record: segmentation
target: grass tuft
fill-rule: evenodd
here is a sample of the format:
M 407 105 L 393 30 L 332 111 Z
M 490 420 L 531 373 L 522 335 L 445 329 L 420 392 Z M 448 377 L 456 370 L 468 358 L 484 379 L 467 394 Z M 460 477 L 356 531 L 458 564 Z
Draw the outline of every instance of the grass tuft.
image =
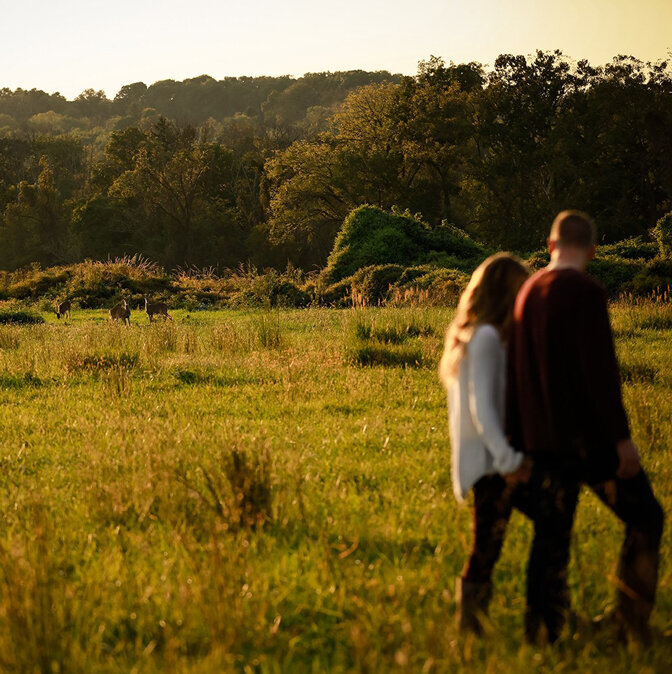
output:
M 423 363 L 423 357 L 421 348 L 410 346 L 404 346 L 396 348 L 392 348 L 375 344 L 361 344 L 350 348 L 349 353 L 349 360 L 356 365 L 367 367 L 373 366 L 396 367 L 422 367 Z
M 621 377 L 624 382 L 633 383 L 655 383 L 659 377 L 658 371 L 653 367 L 647 364 L 641 363 L 627 363 L 621 362 L 620 367 Z
M 127 370 L 137 367 L 139 360 L 138 354 L 132 353 L 126 353 L 114 354 L 105 353 L 101 354 L 74 354 L 69 357 L 66 362 L 66 370 L 68 373 L 87 372 L 108 372 L 112 370 L 118 370 L 122 369 Z
M 16 349 L 20 343 L 20 328 L 10 325 L 8 326 L 0 326 L 0 350 L 5 350 Z
M 230 451 L 219 453 L 216 464 L 203 462 L 198 464 L 195 472 L 183 463 L 173 470 L 174 477 L 222 520 L 225 529 L 234 532 L 242 528 L 259 528 L 272 520 L 272 495 L 270 454 L 266 448 L 258 455 L 239 448 L 234 448 Z
M 10 373 L 0 373 L 0 389 L 11 389 L 18 390 L 28 388 L 38 388 L 43 385 L 44 381 L 33 372 L 26 372 L 22 374 Z
M 253 322 L 253 328 L 255 332 L 257 344 L 265 349 L 277 349 L 281 347 L 283 343 L 283 337 L 280 324 L 279 311 L 264 311 L 256 316 Z

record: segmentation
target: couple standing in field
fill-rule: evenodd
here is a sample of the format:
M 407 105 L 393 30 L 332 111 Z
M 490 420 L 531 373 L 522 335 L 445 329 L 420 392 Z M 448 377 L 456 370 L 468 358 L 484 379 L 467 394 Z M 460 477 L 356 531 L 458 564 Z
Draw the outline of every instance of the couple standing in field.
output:
M 510 513 L 514 507 L 530 518 L 535 528 L 527 570 L 526 639 L 535 644 L 545 635 L 551 643 L 559 638 L 570 608 L 567 580 L 571 533 L 580 488 L 585 483 L 626 525 L 620 557 L 615 612 L 604 622 L 613 628 L 618 639 L 647 643 L 650 638 L 648 622 L 654 604 L 664 515 L 640 463 L 622 402 L 619 372 L 609 321 L 605 289 L 584 272 L 595 252 L 596 232 L 590 217 L 578 211 L 564 211 L 555 218 L 549 235 L 550 265 L 528 278 L 528 270 L 514 257 L 504 253 L 489 258 L 475 271 L 460 300 L 455 318 L 448 330 L 439 374 L 448 391 L 453 481 L 457 499 L 462 500 L 473 489 L 474 546 L 458 583 L 459 621 L 462 629 L 480 634 L 492 592 L 492 570 L 500 554 Z

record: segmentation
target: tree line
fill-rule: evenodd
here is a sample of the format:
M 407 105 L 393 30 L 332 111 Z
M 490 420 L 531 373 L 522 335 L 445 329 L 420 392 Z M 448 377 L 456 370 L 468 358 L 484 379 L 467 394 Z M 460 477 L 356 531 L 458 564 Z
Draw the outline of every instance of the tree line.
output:
M 645 63 L 622 55 L 603 67 L 570 60 L 559 52 L 538 52 L 531 56 L 501 55 L 489 71 L 477 63 L 450 64 L 433 57 L 420 63 L 415 77 L 380 72 L 319 73 L 299 78 L 199 78 L 124 86 L 112 101 L 91 89 L 72 101 L 42 92 L 0 90 L 0 267 L 9 270 L 36 262 L 47 265 L 140 253 L 169 267 L 193 265 L 231 267 L 248 260 L 260 266 L 284 267 L 288 262 L 306 269 L 324 265 L 345 215 L 363 203 L 418 214 L 433 229 L 448 221 L 489 245 L 525 252 L 541 247 L 549 221 L 560 208 L 579 207 L 595 215 L 604 243 L 647 233 L 672 205 L 672 68 L 667 62 Z

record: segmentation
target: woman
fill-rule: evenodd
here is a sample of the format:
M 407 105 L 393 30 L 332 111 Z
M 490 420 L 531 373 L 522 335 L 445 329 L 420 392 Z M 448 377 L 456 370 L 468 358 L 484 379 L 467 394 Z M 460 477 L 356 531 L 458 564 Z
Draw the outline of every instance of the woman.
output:
M 516 257 L 502 253 L 490 257 L 476 269 L 460 299 L 456 315 L 447 332 L 444 351 L 439 368 L 441 379 L 447 389 L 452 453 L 452 473 L 455 496 L 462 502 L 472 487 L 474 491 L 474 536 L 473 549 L 457 585 L 460 628 L 478 633 L 482 631 L 480 617 L 486 614 L 492 591 L 491 577 L 493 568 L 499 556 L 512 506 L 516 504 L 514 484 L 529 479 L 529 467 L 522 454 L 511 447 L 504 433 L 505 385 L 506 362 L 505 347 L 517 292 L 528 276 L 528 270 Z

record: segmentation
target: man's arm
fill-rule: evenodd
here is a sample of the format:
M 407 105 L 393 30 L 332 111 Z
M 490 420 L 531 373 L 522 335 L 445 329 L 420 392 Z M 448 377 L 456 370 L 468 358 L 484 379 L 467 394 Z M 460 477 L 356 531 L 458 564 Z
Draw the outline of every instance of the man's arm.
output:
M 617 471 L 617 476 L 622 479 L 627 479 L 635 476 L 641 468 L 638 449 L 630 437 L 617 443 L 617 451 L 619 458 L 619 467 Z
M 579 345 L 583 375 L 583 382 L 592 401 L 601 426 L 610 441 L 615 445 L 619 458 L 618 477 L 625 478 L 634 476 L 639 471 L 639 461 L 637 449 L 630 436 L 629 424 L 622 400 L 619 369 L 609 320 L 606 293 L 600 287 L 596 286 L 589 289 L 582 298 L 583 311 L 579 313 L 582 324 L 580 332 L 581 341 Z

